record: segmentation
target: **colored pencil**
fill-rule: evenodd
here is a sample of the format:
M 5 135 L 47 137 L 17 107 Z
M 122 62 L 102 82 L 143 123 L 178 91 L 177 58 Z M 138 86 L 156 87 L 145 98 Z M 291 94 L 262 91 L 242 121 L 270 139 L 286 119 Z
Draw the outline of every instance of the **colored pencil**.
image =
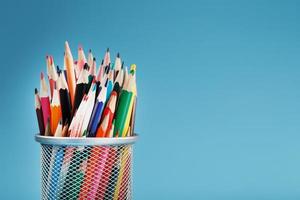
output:
M 68 87 L 70 95 L 71 105 L 74 105 L 74 100 L 75 92 L 76 82 L 75 77 L 74 64 L 73 57 L 68 43 L 66 40 L 65 45 L 65 63 L 67 75 L 67 79 Z
M 43 72 L 42 74 L 41 72 L 40 93 L 40 99 L 43 112 L 43 117 L 45 128 L 46 128 L 47 123 L 49 117 L 50 120 L 50 103 L 49 99 L 48 90 L 44 76 Z
M 130 155 L 129 148 L 127 147 L 125 147 L 120 157 L 120 169 L 117 177 L 115 191 L 114 190 L 113 200 L 118 200 L 120 196 L 124 195 L 125 189 L 124 179 L 126 179 L 126 175 L 127 176 L 129 175 L 125 173 L 128 172 L 128 160 Z M 123 186 L 122 188 L 120 187 Z M 123 185 L 122 183 L 123 181 Z
M 78 55 L 77 66 L 79 70 L 80 73 L 82 71 L 84 66 L 86 62 L 86 59 L 83 48 L 80 44 L 78 50 Z
M 77 81 L 77 83 L 75 93 L 75 98 L 73 108 L 73 112 L 72 110 L 73 115 L 74 115 L 78 108 L 81 102 L 84 95 L 85 94 L 87 94 L 88 90 L 88 68 L 84 68 L 81 72 L 81 73 Z
M 71 122 L 71 104 L 69 94 L 68 86 L 66 81 L 64 77 L 64 75 L 59 69 L 58 73 L 57 88 L 59 92 L 60 102 L 61 106 L 62 118 L 62 123 L 65 124 L 67 123 L 65 122 Z
M 39 129 L 41 135 L 44 135 L 45 131 L 45 127 L 43 118 L 43 114 L 41 104 L 40 99 L 37 88 L 35 88 L 35 107 L 36 113 Z
M 62 128 L 63 130 L 62 120 L 60 120 L 58 125 L 57 126 L 56 130 L 54 134 L 55 137 L 62 137 Z
M 111 94 L 110 98 L 103 112 L 103 116 L 107 116 L 108 114 L 109 118 L 108 125 L 107 129 L 105 133 L 105 137 L 108 137 L 109 135 L 109 131 L 111 130 L 112 124 L 114 117 L 116 105 L 118 95 L 116 91 L 113 91 Z
M 47 120 L 45 128 L 45 136 L 51 136 L 51 131 L 50 128 L 51 130 L 50 125 L 50 116 Z
M 107 91 L 107 97 L 106 99 L 108 100 L 110 96 L 112 91 L 113 91 L 114 81 L 114 77 L 113 79 L 114 74 L 113 70 L 110 70 L 108 76 Z
M 81 133 L 82 131 L 82 136 L 87 136 L 88 126 L 92 113 L 94 105 L 95 99 L 96 90 L 96 86 L 95 82 L 94 82 L 91 87 L 91 89 L 87 97 L 88 98 L 87 103 L 87 104 L 84 117 L 82 124 Z
M 94 106 L 90 122 L 89 121 L 88 132 L 88 137 L 94 137 L 96 136 L 96 132 L 99 126 L 99 124 L 101 119 L 102 113 L 103 112 L 106 100 L 106 90 L 107 90 L 105 85 L 101 86 L 100 87 L 100 92 L 96 100 L 95 106 Z
M 130 74 L 129 79 L 121 92 L 119 99 L 118 106 L 115 119 L 116 120 L 115 122 L 114 137 L 124 137 L 128 130 L 129 125 L 129 121 L 128 117 L 131 117 L 127 115 L 132 112 L 132 104 L 134 95 L 133 94 L 133 89 L 134 79 L 132 75 L 131 76 Z
M 108 47 L 105 53 L 104 60 L 104 66 L 108 66 L 111 62 L 110 57 L 110 52 Z
M 102 60 L 100 65 L 98 71 L 96 79 L 97 82 L 101 82 L 102 80 L 102 78 L 104 74 L 104 60 Z
M 58 124 L 61 118 L 61 107 L 59 97 L 59 93 L 57 89 L 54 89 L 53 93 L 53 97 L 50 106 L 51 112 L 50 123 L 51 133 L 53 137 L 56 130 Z
M 62 137 L 69 137 L 68 130 L 69 127 L 68 122 L 66 122 L 62 129 Z
M 52 100 L 53 96 L 53 92 L 55 87 L 55 82 L 56 82 L 58 77 L 57 74 L 54 63 L 53 57 L 51 56 L 46 56 L 47 68 L 47 72 L 49 81 L 50 89 L 50 96 Z
M 115 76 L 116 78 L 118 74 L 121 70 L 122 66 L 122 62 L 120 57 L 120 53 L 117 53 L 117 54 L 114 65 Z
M 95 58 L 94 57 L 92 53 L 92 51 L 93 50 L 89 49 L 87 63 L 90 67 L 92 66 Z
M 117 75 L 115 81 L 113 91 L 116 91 L 119 97 L 120 92 L 122 89 L 123 84 L 124 80 L 124 71 L 121 69 Z

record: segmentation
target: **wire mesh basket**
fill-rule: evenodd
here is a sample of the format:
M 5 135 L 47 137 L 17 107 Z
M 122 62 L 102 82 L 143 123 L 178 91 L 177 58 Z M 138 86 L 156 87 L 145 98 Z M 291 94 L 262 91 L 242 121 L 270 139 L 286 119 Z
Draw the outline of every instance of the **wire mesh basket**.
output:
M 132 199 L 132 171 L 133 149 L 132 144 L 136 141 L 137 136 L 121 138 L 58 138 L 36 135 L 35 140 L 41 144 L 41 181 L 42 187 L 41 195 L 43 200 L 67 199 L 110 200 L 115 200 Z

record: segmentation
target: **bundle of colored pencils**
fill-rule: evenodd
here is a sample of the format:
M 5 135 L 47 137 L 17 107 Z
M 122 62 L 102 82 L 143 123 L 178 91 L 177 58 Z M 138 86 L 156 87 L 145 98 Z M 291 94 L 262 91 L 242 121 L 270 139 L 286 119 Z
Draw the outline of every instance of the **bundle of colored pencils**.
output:
M 47 72 L 47 78 L 41 72 L 40 94 L 35 88 L 35 106 L 39 129 L 41 135 L 59 137 L 124 137 L 133 135 L 134 129 L 136 104 L 137 100 L 136 77 L 136 65 L 131 65 L 129 70 L 124 65 L 118 52 L 114 63 L 111 63 L 109 48 L 106 52 L 97 73 L 96 60 L 90 49 L 88 53 L 87 58 L 82 47 L 78 47 L 78 60 L 74 61 L 68 42 L 65 42 L 64 63 L 63 68 L 55 67 L 54 60 L 50 55 L 46 56 Z M 47 80 L 50 87 L 47 86 Z

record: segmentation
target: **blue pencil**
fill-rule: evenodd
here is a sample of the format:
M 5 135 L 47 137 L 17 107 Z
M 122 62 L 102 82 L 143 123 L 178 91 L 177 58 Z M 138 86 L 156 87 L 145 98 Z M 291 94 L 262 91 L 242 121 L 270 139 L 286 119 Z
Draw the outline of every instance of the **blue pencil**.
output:
M 55 156 L 54 161 L 51 172 L 50 177 L 49 194 L 50 199 L 54 199 L 53 200 L 58 198 L 58 192 L 59 184 L 58 179 L 59 181 L 59 176 L 61 169 L 63 161 L 64 155 L 64 149 L 61 147 L 54 147 L 53 152 L 52 150 L 52 155 Z
M 114 82 L 113 78 L 114 74 L 113 70 L 110 70 L 108 77 L 107 89 L 106 102 L 110 97 L 111 93 L 113 89 L 114 84 L 112 83 Z
M 106 100 L 107 91 L 107 87 L 104 85 L 105 86 L 101 86 L 101 87 L 98 97 L 97 97 L 95 105 L 92 112 L 91 119 L 88 126 L 88 137 L 95 137 L 96 135 L 97 130 L 101 119 L 102 113 L 103 112 Z

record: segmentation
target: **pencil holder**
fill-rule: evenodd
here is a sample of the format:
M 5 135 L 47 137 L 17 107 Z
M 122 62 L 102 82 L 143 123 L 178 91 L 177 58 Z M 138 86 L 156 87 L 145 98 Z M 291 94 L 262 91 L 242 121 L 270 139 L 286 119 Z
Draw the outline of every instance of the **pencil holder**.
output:
M 42 199 L 80 199 L 115 200 L 132 199 L 132 175 L 133 143 L 137 140 L 137 136 L 114 138 L 81 138 L 51 137 L 36 135 L 34 139 L 41 144 L 41 193 Z

